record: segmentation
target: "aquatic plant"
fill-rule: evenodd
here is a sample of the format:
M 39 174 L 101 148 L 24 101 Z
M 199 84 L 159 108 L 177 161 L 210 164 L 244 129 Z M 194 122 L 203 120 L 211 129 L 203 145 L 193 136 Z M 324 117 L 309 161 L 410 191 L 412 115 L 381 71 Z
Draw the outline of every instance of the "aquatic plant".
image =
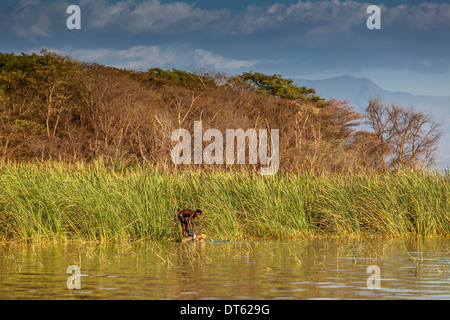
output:
M 446 236 L 450 235 L 449 174 L 425 171 L 406 171 L 353 175 L 340 175 L 279 173 L 273 176 L 264 176 L 246 171 L 214 171 L 190 170 L 176 173 L 161 169 L 139 165 L 129 166 L 107 166 L 100 160 L 90 164 L 53 162 L 25 163 L 0 163 L 0 239 L 24 241 L 66 241 L 70 240 L 109 241 L 173 240 L 180 237 L 180 227 L 176 218 L 176 212 L 184 208 L 201 209 L 204 213 L 197 223 L 202 232 L 211 237 L 231 240 L 242 239 L 295 239 L 309 237 L 367 237 L 376 236 L 387 237 Z

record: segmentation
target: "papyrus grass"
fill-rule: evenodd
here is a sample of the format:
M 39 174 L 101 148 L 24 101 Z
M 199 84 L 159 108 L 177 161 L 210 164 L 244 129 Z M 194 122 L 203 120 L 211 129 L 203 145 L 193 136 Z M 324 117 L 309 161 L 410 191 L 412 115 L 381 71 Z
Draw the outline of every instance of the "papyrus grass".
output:
M 105 165 L 100 161 L 89 164 L 69 164 L 60 162 L 0 164 L 0 240 L 7 241 L 132 241 L 153 240 L 170 241 L 180 237 L 181 231 L 175 213 L 183 208 L 201 209 L 203 214 L 197 223 L 199 229 L 210 237 L 232 240 L 255 239 L 296 239 L 310 237 L 445 237 L 450 235 L 449 174 L 423 171 L 404 171 L 392 173 L 377 173 L 352 176 L 280 173 L 274 176 L 265 176 L 243 171 L 208 171 L 194 170 L 177 173 L 140 165 L 126 167 Z

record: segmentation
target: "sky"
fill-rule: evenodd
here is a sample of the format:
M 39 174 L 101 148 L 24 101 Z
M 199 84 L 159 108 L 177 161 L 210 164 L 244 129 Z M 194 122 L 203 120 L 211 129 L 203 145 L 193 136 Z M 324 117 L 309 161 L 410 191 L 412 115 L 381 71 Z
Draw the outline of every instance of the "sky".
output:
M 44 47 L 62 54 L 69 54 L 75 59 L 126 68 L 145 70 L 152 67 L 188 69 L 201 67 L 234 74 L 250 71 L 281 75 L 287 78 L 321 79 L 346 75 L 368 78 L 385 90 L 409 92 L 415 94 L 450 96 L 450 1 L 392 0 L 381 2 L 326 0 L 305 1 L 269 0 L 195 0 L 174 1 L 164 0 L 1 0 L 0 5 L 0 52 L 38 52 Z M 81 12 L 81 29 L 68 30 L 66 22 L 70 15 L 66 12 L 68 5 L 79 5 Z M 366 23 L 371 14 L 366 11 L 371 4 L 381 8 L 381 29 L 369 29 Z

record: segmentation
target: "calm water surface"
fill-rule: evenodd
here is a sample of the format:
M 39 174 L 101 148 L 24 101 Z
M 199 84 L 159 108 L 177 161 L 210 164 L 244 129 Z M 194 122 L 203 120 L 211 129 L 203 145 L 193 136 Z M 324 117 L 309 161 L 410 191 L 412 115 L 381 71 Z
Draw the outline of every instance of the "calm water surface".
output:
M 417 299 L 450 299 L 450 239 L 397 239 L 393 240 L 377 239 L 349 239 L 345 240 L 318 240 L 267 242 L 254 242 L 186 244 L 171 243 L 107 244 L 88 244 L 76 243 L 45 245 L 0 244 L 0 299 L 212 299 Z M 68 289 L 67 279 L 73 274 L 67 273 L 68 266 L 79 266 L 79 289 Z M 377 266 L 380 272 L 379 288 L 368 289 L 368 278 L 377 276 L 367 272 L 368 266 Z M 370 279 L 369 285 L 377 285 Z

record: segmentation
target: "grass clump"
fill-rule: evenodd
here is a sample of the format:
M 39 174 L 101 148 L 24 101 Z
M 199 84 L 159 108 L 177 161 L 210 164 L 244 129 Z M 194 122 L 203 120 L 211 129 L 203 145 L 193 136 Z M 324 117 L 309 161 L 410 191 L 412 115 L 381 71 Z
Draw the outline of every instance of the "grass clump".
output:
M 180 237 L 180 229 L 175 213 L 184 208 L 201 209 L 204 213 L 196 224 L 207 236 L 233 240 L 240 239 L 295 239 L 309 237 L 353 237 L 380 236 L 387 237 L 446 236 L 450 235 L 449 196 L 449 173 L 441 174 L 422 171 L 405 171 L 393 173 L 377 173 L 351 176 L 335 175 L 281 173 L 275 176 L 260 176 L 249 172 L 191 171 L 176 173 L 138 165 L 130 167 L 109 167 L 98 161 L 88 164 L 69 164 L 60 162 L 0 164 L 0 239 L 23 241 L 68 241 L 72 240 L 107 241 L 173 240 Z

